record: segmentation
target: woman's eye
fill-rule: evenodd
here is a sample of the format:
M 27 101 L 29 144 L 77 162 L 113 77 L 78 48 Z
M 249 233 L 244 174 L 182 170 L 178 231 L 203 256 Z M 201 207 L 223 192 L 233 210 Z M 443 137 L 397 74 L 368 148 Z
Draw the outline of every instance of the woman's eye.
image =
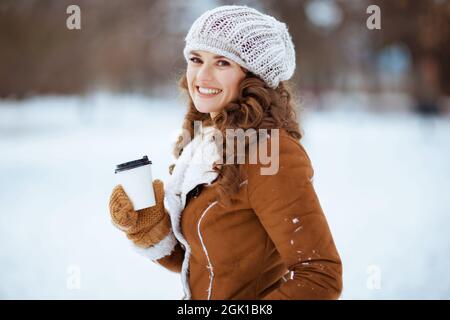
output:
M 193 58 L 190 58 L 190 61 L 194 62 L 192 63 L 197 63 L 197 59 L 198 61 L 199 59 L 195 57 L 191 57 Z
M 218 62 L 220 66 L 228 66 L 229 64 L 227 61 L 223 60 L 219 60 Z
M 219 60 L 218 63 L 219 66 L 226 66 L 230 65 L 230 63 L 224 60 Z M 196 64 L 199 63 L 201 63 L 201 60 L 196 57 L 193 57 L 189 59 L 191 61 Z

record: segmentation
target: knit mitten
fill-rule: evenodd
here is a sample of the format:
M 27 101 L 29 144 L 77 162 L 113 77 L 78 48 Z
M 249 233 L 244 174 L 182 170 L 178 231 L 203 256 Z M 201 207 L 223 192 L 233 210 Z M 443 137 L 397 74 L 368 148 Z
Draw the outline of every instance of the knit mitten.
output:
M 153 187 L 155 194 L 156 205 L 152 207 L 146 208 L 139 210 L 134 210 L 133 205 L 123 188 L 120 184 L 115 186 L 110 197 L 109 206 L 111 218 L 114 225 L 118 228 L 126 233 L 127 237 L 140 247 L 145 248 L 149 247 L 157 243 L 166 237 L 170 230 L 170 218 L 164 207 L 164 189 L 162 180 L 155 179 L 153 182 Z

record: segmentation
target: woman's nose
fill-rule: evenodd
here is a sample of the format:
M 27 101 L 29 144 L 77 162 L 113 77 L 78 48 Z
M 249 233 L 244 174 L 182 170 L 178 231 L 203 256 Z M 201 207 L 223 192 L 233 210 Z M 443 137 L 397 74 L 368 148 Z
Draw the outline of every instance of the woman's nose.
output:
M 197 74 L 197 78 L 198 80 L 207 81 L 212 80 L 213 76 L 213 72 L 211 66 L 207 65 L 209 64 L 204 63 L 200 68 Z

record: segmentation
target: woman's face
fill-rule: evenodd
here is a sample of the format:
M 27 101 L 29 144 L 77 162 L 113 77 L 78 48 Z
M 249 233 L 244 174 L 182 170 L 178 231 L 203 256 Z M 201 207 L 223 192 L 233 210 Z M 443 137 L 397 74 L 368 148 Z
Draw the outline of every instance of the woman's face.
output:
M 246 70 L 236 63 L 229 59 L 206 51 L 202 51 L 198 50 L 189 52 L 189 60 L 186 73 L 189 92 L 196 108 L 199 112 L 208 113 L 213 117 L 231 101 L 237 98 L 241 81 L 245 78 Z

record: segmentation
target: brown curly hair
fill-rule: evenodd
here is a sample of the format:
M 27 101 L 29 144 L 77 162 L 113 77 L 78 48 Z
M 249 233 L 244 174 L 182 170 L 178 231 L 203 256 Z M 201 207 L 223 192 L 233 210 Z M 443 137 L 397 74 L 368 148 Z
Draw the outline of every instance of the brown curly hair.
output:
M 284 128 L 290 136 L 300 140 L 302 136 L 297 118 L 298 105 L 294 103 L 295 99 L 291 85 L 288 81 L 281 81 L 276 89 L 269 88 L 264 81 L 254 74 L 248 71 L 245 77 L 240 84 L 238 97 L 226 105 L 212 120 L 209 113 L 201 113 L 196 109 L 189 92 L 186 74 L 182 73 L 178 81 L 178 86 L 182 94 L 188 101 L 188 109 L 182 125 L 183 132 L 189 132 L 191 140 L 194 136 L 194 121 L 201 121 L 203 126 L 213 126 L 221 131 L 223 138 L 227 129 L 265 129 Z M 230 155 L 226 154 L 225 142 L 224 140 L 222 165 L 214 165 L 212 169 L 218 173 L 218 177 L 214 183 L 217 187 L 219 202 L 225 206 L 233 203 L 233 196 L 239 191 L 240 179 L 240 171 L 244 167 L 235 160 L 231 164 L 227 164 Z M 176 159 L 180 156 L 185 146 L 190 140 L 185 138 L 182 133 L 178 137 L 173 150 L 174 155 Z M 246 156 L 248 153 L 248 143 L 246 140 L 245 145 Z M 169 170 L 171 175 L 175 164 L 171 164 Z

